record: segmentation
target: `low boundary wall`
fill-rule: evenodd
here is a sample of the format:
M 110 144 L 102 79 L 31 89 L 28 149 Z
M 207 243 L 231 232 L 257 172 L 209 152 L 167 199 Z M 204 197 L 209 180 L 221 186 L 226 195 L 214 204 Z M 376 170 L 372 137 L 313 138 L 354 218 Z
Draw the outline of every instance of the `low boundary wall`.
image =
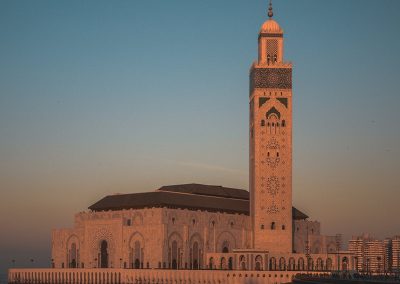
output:
M 301 273 L 309 273 L 305 271 L 251 271 L 229 270 L 177 270 L 155 269 L 50 269 L 9 269 L 8 274 L 8 282 L 11 284 L 212 284 L 271 283 L 289 283 L 296 274 Z M 312 274 L 317 275 L 320 273 L 314 272 Z

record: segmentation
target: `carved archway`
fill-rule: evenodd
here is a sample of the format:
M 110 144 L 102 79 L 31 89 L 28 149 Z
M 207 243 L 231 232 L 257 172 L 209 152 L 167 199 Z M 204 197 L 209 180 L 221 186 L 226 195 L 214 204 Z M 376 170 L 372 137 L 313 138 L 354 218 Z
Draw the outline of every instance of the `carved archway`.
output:
M 168 257 L 169 267 L 173 269 L 178 269 L 183 268 L 183 240 L 179 233 L 175 232 L 174 232 L 172 233 L 171 233 L 168 239 Z
M 129 267 L 131 268 L 140 269 L 138 268 L 143 268 L 144 259 L 145 259 L 144 255 L 145 245 L 145 240 L 142 234 L 138 232 L 134 232 L 131 236 L 129 240 Z
M 203 242 L 201 237 L 200 234 L 196 233 L 191 236 L 189 243 L 190 245 L 189 259 L 190 263 L 190 268 L 193 269 L 201 269 L 203 264 L 202 262 L 204 249 L 203 246 Z
M 68 239 L 66 243 L 67 267 L 71 268 L 75 268 L 79 267 L 80 257 L 80 241 L 77 235 L 73 233 Z
M 217 241 L 217 251 L 220 252 L 227 253 L 231 252 L 235 247 L 236 249 L 236 240 L 232 233 L 228 232 L 229 231 L 224 231 L 218 236 Z

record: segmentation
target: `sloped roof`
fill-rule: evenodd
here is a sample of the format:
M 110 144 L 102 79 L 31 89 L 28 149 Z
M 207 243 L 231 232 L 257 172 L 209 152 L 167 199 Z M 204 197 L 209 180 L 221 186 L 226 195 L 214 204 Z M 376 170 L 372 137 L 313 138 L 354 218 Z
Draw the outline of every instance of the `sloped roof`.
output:
M 89 207 L 90 210 L 97 211 L 146 208 L 157 207 L 180 208 L 195 210 L 203 210 L 215 212 L 221 212 L 247 214 L 249 213 L 249 200 L 237 199 L 191 194 L 185 194 L 169 191 L 154 191 L 156 192 L 136 193 L 132 194 L 114 195 L 107 196 Z
M 191 194 L 211 196 L 229 198 L 241 199 L 248 200 L 249 198 L 249 192 L 246 190 L 233 188 L 229 188 L 221 186 L 209 185 L 198 184 L 192 183 L 193 184 L 188 184 L 174 185 L 164 186 L 158 189 L 158 191 L 167 191 L 172 192 L 187 193 Z
M 157 207 L 180 208 L 194 210 L 204 210 L 214 212 L 220 212 L 244 214 L 249 215 L 250 208 L 249 199 L 249 192 L 242 189 L 228 188 L 220 186 L 197 184 L 184 184 L 178 185 L 164 186 L 153 192 L 136 193 L 128 194 L 110 195 L 103 198 L 89 207 L 90 210 L 99 211 L 146 208 Z M 294 219 L 299 220 L 309 218 L 306 214 L 293 207 L 292 214 Z

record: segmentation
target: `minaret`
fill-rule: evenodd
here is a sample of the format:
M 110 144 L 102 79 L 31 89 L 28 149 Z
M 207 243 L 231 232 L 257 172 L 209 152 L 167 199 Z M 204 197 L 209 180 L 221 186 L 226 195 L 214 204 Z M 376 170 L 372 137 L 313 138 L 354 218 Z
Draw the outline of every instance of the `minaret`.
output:
M 258 38 L 258 60 L 252 66 L 250 72 L 250 98 L 249 148 L 250 192 L 250 208 L 253 230 L 253 248 L 273 252 L 292 252 L 292 65 L 283 61 L 283 31 L 273 17 L 272 3 L 270 2 L 268 12 L 269 19 L 262 25 Z

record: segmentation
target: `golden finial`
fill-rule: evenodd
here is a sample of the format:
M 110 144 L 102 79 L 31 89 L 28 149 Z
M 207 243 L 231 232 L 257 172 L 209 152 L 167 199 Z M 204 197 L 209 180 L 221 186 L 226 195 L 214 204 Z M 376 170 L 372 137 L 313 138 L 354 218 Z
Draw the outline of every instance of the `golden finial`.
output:
M 270 0 L 269 5 L 268 11 L 268 15 L 271 19 L 273 16 L 273 11 L 272 4 L 272 0 Z

